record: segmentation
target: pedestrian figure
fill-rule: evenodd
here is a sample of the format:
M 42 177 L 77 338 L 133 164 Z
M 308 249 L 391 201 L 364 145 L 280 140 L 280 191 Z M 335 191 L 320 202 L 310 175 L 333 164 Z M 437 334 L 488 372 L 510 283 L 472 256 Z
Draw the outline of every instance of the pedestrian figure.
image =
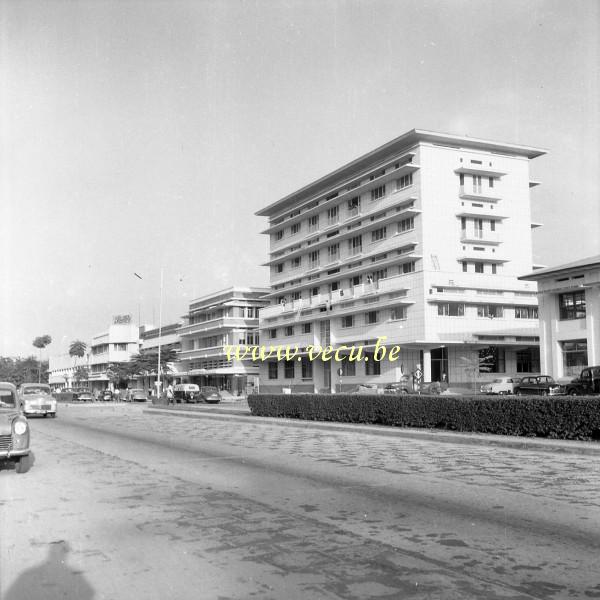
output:
M 174 396 L 174 392 L 173 387 L 170 383 L 167 388 L 167 396 L 168 404 L 174 403 L 173 402 Z

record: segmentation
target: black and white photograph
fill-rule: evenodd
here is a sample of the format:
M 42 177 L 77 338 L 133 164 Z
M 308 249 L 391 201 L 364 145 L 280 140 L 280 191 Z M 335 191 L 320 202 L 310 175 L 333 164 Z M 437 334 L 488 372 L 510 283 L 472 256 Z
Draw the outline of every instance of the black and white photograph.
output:
M 0 600 L 591 600 L 600 597 L 600 1 L 594 0 L 22 0 L 0 0 Z

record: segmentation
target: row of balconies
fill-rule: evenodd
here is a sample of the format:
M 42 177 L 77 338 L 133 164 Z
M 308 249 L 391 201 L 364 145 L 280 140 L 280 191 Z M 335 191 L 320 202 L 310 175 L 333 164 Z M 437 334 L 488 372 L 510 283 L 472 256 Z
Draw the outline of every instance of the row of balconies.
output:
M 329 304 L 333 304 L 354 299 L 358 299 L 376 294 L 381 294 L 390 292 L 408 290 L 407 280 L 404 275 L 382 279 L 378 281 L 369 283 L 364 283 L 348 288 L 336 290 L 332 292 L 319 294 L 293 301 L 278 304 L 262 308 L 260 314 L 261 320 L 294 313 L 307 308 L 313 308 Z

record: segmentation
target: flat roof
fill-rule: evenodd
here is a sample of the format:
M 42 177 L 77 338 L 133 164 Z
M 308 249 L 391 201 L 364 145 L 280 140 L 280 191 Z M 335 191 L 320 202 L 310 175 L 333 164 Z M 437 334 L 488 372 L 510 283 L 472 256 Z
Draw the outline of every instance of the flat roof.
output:
M 407 150 L 420 142 L 426 142 L 450 145 L 458 145 L 462 147 L 493 151 L 523 156 L 531 159 L 546 154 L 546 150 L 532 147 L 465 136 L 461 136 L 419 129 L 413 129 L 365 154 L 262 209 L 256 212 L 256 216 L 269 216 L 283 209 L 284 206 L 307 195 L 315 193 L 321 188 L 325 186 L 352 176 L 361 165 L 384 160 L 394 153 L 403 150 Z
M 582 268 L 595 267 L 600 267 L 600 255 L 596 255 L 591 257 L 586 258 L 562 265 L 535 270 L 534 272 L 520 277 L 517 279 L 524 280 L 530 280 L 534 281 L 545 277 L 549 275 L 556 274 L 563 272 Z

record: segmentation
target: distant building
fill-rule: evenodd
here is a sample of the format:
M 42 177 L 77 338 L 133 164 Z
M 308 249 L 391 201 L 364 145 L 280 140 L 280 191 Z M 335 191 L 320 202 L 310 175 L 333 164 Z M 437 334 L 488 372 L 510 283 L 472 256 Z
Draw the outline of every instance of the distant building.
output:
M 226 346 L 258 344 L 259 310 L 269 302 L 262 298 L 269 290 L 265 288 L 243 287 L 233 287 L 198 298 L 190 303 L 187 321 L 178 331 L 181 341 L 179 374 L 185 381 L 203 386 L 214 386 L 234 394 L 244 393 L 248 387 L 252 388 L 257 385 L 259 367 L 249 359 L 242 360 L 228 359 L 226 352 Z
M 541 269 L 520 278 L 526 281 L 536 281 L 538 286 L 541 354 L 541 371 L 557 378 L 577 376 L 583 367 L 600 365 L 600 254 L 591 257 L 555 267 Z
M 136 386 L 148 390 L 156 390 L 156 373 L 158 365 L 158 347 L 160 346 L 162 355 L 167 352 L 174 351 L 176 356 L 176 361 L 167 364 L 168 370 L 162 375 L 177 384 L 180 380 L 179 373 L 181 366 L 179 362 L 179 357 L 181 346 L 179 331 L 182 325 L 181 321 L 164 325 L 161 328 L 151 325 L 140 326 L 140 345 L 139 354 L 142 356 L 150 354 L 156 357 L 157 363 L 151 372 L 136 377 Z
M 130 315 L 120 315 L 113 317 L 113 324 L 105 331 L 92 337 L 89 349 L 90 383 L 92 390 L 103 390 L 111 387 L 109 366 L 129 361 L 131 356 L 139 352 L 139 330 L 138 325 L 133 323 Z
M 256 214 L 270 219 L 265 234 L 269 235 L 270 306 L 261 310 L 261 342 L 298 346 L 305 356 L 308 345 L 341 347 L 359 344 L 372 353 L 376 339 L 385 335 L 387 346 L 400 345 L 401 352 L 396 362 L 335 363 L 303 360 L 284 363 L 271 360 L 261 365 L 261 391 L 277 391 L 287 387 L 299 391 L 329 390 L 354 387 L 358 383 L 384 384 L 397 381 L 421 364 L 425 382 L 446 380 L 455 385 L 475 385 L 500 373 L 528 373 L 540 371 L 536 284 L 518 280 L 518 276 L 532 270 L 532 226 L 530 188 L 539 184 L 529 176 L 530 160 L 545 154 L 542 149 L 419 130 L 412 130 L 271 204 Z
M 87 354 L 82 357 L 73 357 L 67 353 L 59 355 L 49 355 L 49 384 L 53 390 L 60 390 L 74 387 L 84 383 L 75 381 L 75 372 L 78 367 L 82 367 L 89 368 L 89 355 Z

